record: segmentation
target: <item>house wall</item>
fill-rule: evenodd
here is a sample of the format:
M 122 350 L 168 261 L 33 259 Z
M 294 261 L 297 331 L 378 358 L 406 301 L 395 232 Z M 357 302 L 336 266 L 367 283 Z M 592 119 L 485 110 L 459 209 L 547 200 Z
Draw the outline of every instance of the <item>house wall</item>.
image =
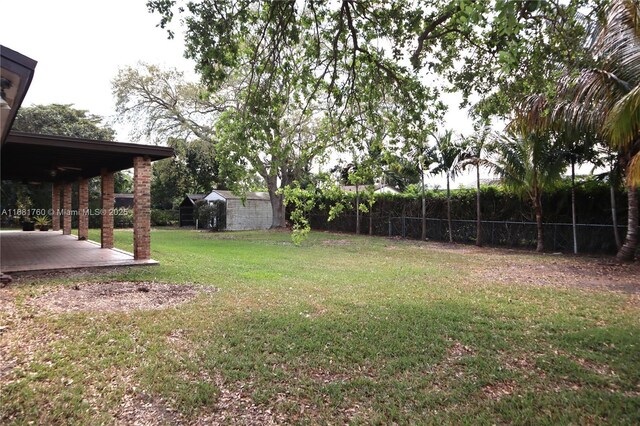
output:
M 244 230 L 248 230 L 267 229 L 271 227 L 272 223 L 272 211 L 270 202 L 267 200 L 246 200 L 244 206 L 241 200 L 237 199 L 228 199 L 226 209 L 226 229 L 231 231 Z

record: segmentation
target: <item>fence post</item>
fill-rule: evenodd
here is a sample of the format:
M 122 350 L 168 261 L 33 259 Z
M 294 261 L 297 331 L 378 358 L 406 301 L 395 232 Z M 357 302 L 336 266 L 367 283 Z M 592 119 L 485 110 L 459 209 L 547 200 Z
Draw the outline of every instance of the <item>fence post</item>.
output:
M 388 236 L 391 237 L 392 237 L 392 228 L 391 217 L 389 217 L 388 224 Z
M 406 216 L 403 215 L 402 218 L 402 238 L 406 238 Z
M 495 221 L 492 221 L 491 232 L 491 244 L 494 245 L 495 227 Z

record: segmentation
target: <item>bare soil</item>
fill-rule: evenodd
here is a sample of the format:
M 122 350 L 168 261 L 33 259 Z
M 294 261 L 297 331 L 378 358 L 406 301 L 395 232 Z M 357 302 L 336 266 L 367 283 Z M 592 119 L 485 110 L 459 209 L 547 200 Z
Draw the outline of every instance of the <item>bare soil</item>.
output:
M 516 249 L 484 248 L 467 245 L 439 243 L 424 243 L 426 247 L 440 251 L 469 255 L 470 262 L 481 260 L 481 264 L 470 266 L 473 276 L 484 281 L 508 284 L 547 286 L 567 288 L 580 288 L 590 290 L 611 290 L 640 296 L 640 262 L 621 263 L 611 256 L 579 256 L 555 253 L 538 254 Z
M 209 293 L 217 291 L 215 287 L 187 284 L 172 284 L 149 282 L 110 281 L 97 283 L 82 283 L 52 291 L 32 299 L 30 305 L 58 313 L 69 312 L 124 312 L 136 310 L 147 310 L 162 309 L 175 306 L 193 299 L 200 293 Z

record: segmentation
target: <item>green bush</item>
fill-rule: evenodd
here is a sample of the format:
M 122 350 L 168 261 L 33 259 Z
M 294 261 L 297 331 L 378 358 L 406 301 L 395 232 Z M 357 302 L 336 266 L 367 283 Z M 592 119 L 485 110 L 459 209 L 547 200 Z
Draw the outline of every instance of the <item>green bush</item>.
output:
M 116 211 L 117 214 L 114 214 L 114 228 L 132 228 L 134 223 L 133 220 L 133 210 L 126 208 L 121 208 Z
M 174 210 L 152 209 L 151 212 L 151 226 L 175 226 L 178 221 L 178 211 Z

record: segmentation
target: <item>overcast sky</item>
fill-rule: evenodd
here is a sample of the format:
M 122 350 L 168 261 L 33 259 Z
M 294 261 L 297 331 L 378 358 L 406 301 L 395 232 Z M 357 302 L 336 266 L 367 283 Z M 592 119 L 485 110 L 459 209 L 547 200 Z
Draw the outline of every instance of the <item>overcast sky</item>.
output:
M 15 0 L 3 2 L 2 9 L 3 18 L 0 27 L 0 44 L 22 53 L 38 62 L 33 81 L 24 101 L 23 106 L 55 103 L 70 104 L 112 121 L 115 113 L 115 103 L 111 91 L 111 80 L 116 76 L 118 69 L 141 61 L 179 69 L 195 79 L 192 62 L 183 57 L 183 41 L 179 36 L 169 41 L 166 31 L 156 26 L 159 20 L 158 16 L 148 12 L 145 0 Z M 458 111 L 459 97 L 447 95 L 450 111 L 447 117 L 447 126 L 457 132 L 471 133 L 472 125 L 465 111 Z M 130 141 L 125 127 L 114 125 L 120 141 Z
M 176 67 L 182 70 L 191 72 L 193 65 L 183 57 L 183 45 L 181 39 L 167 40 L 166 31 L 157 27 L 158 17 L 149 13 L 145 5 L 146 0 L 114 0 L 104 1 L 82 0 L 21 0 L 4 2 L 2 8 L 3 21 L 0 27 L 0 43 L 33 59 L 38 62 L 32 84 L 22 105 L 58 103 L 73 104 L 78 108 L 109 118 L 115 114 L 115 105 L 110 83 L 117 73 L 118 69 L 141 61 Z M 119 130 L 118 138 L 124 141 L 128 137 Z

